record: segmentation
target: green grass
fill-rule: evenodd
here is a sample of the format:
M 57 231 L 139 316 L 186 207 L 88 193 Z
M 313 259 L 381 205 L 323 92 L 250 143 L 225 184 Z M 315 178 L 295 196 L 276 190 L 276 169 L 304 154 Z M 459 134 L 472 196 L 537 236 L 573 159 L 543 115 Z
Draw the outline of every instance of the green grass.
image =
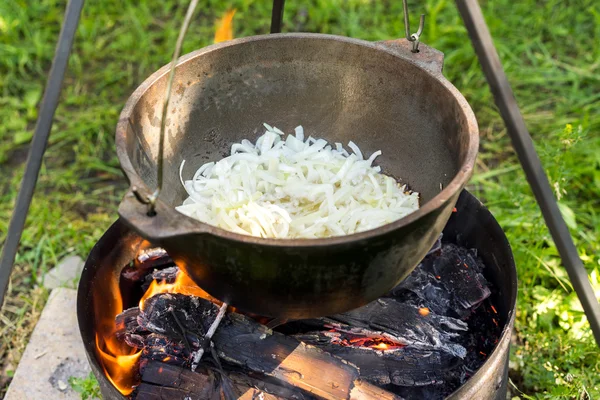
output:
M 92 371 L 85 378 L 81 378 L 73 377 L 69 378 L 69 383 L 71 387 L 78 393 L 79 393 L 82 400 L 93 400 L 101 397 L 100 387 Z
M 118 115 L 128 95 L 145 77 L 169 61 L 186 3 L 141 0 L 115 1 L 102 0 L 86 4 L 36 192 L 21 245 L 10 289 L 0 319 L 0 384 L 5 387 L 18 361 L 48 293 L 36 286 L 36 279 L 68 253 L 84 256 L 116 216 L 116 206 L 126 187 L 116 159 L 113 134 Z M 519 273 L 519 300 L 511 367 L 515 396 L 539 398 L 600 398 L 600 358 L 583 315 L 534 200 L 507 139 L 505 131 L 453 2 L 445 0 L 429 0 L 411 3 L 412 22 L 422 10 L 428 15 L 422 41 L 445 52 L 445 75 L 464 93 L 477 115 L 482 136 L 481 154 L 471 188 L 483 199 L 506 231 L 514 250 Z M 504 65 L 570 227 L 578 249 L 600 295 L 600 40 L 600 4 L 595 0 L 562 1 L 510 0 L 485 0 L 482 5 Z M 0 4 L 0 238 L 3 242 L 23 171 L 23 165 L 64 10 L 65 0 L 3 0 Z M 372 40 L 401 37 L 403 29 L 400 0 L 313 0 L 287 3 L 284 30 L 331 33 Z M 215 21 L 230 5 L 238 9 L 234 22 L 236 37 L 268 32 L 270 16 L 269 1 L 233 0 L 229 1 L 203 0 L 184 45 L 184 53 L 211 43 Z

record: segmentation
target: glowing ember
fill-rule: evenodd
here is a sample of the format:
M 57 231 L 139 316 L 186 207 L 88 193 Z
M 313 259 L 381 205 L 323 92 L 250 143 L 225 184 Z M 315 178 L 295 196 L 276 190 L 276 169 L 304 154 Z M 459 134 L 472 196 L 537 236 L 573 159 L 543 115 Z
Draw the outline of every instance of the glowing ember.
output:
M 335 330 L 331 330 L 328 332 L 335 333 L 334 335 L 330 335 L 331 339 L 331 343 L 346 347 L 365 348 L 383 351 L 396 350 L 405 347 L 405 345 L 383 337 L 378 337 L 362 336 L 350 334 L 341 334 Z
M 429 315 L 430 311 L 429 308 L 423 307 L 424 308 L 419 308 L 419 310 L 418 311 L 421 316 L 425 316 Z

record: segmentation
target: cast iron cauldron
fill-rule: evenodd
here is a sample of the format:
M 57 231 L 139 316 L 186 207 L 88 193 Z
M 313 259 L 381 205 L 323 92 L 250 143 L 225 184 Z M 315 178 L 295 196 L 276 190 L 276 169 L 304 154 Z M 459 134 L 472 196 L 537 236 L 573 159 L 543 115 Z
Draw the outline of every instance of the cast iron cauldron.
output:
M 130 191 L 119 206 L 119 215 L 140 235 L 163 246 L 180 266 L 208 293 L 245 311 L 274 317 L 301 318 L 335 314 L 362 306 L 387 292 L 410 273 L 430 248 L 448 220 L 459 194 L 471 175 L 478 149 L 478 127 L 472 111 L 463 96 L 441 74 L 443 54 L 422 44 L 420 53 L 412 53 L 406 39 L 376 43 L 336 36 L 303 33 L 266 35 L 239 39 L 207 47 L 182 57 L 177 66 L 165 137 L 164 185 L 156 207 L 157 215 L 148 217 L 146 206 L 139 203 Z M 263 121 L 288 132 L 301 123 L 306 134 L 326 139 L 330 142 L 356 142 L 367 154 L 380 149 L 384 152 L 378 159 L 383 171 L 400 179 L 421 194 L 421 208 L 409 216 L 379 228 L 352 235 L 322 239 L 264 239 L 232 233 L 189 218 L 173 209 L 187 197 L 179 178 L 180 163 L 186 160 L 183 176 L 189 178 L 202 163 L 219 159 L 228 154 L 231 144 L 245 138 L 253 140 L 263 133 Z M 161 109 L 169 67 L 165 66 L 147 79 L 130 97 L 120 117 L 116 132 L 117 155 L 131 186 L 150 194 L 156 184 Z

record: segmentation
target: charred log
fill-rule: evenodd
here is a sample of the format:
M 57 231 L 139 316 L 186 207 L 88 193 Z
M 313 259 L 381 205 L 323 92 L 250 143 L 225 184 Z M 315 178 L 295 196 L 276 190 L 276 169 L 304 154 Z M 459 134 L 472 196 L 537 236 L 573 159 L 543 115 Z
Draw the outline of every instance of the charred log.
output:
M 224 319 L 212 339 L 217 353 L 227 369 L 243 368 L 246 373 L 251 373 L 254 379 L 259 376 L 263 386 L 272 385 L 302 394 L 298 399 L 348 399 L 360 376 L 357 368 L 341 359 L 319 349 L 301 342 L 294 338 L 272 331 L 263 325 L 243 315 L 229 314 Z M 140 364 L 142 379 L 146 383 L 147 370 L 157 361 L 163 362 L 162 368 L 188 367 L 192 357 L 190 352 L 197 348 L 201 341 L 195 340 L 186 345 L 185 338 L 201 337 L 216 314 L 216 305 L 206 300 L 190 296 L 167 294 L 159 294 L 147 300 L 143 309 L 135 319 L 134 312 L 129 309 L 118 317 L 122 329 L 118 334 L 129 343 L 140 343 L 138 336 L 142 338 L 142 354 Z M 361 398 L 366 398 L 370 383 L 362 382 Z M 178 325 L 172 321 L 173 315 L 180 320 Z M 386 393 L 373 387 L 373 392 Z M 179 326 L 180 331 L 168 324 Z M 238 384 L 241 377 L 237 376 Z
M 153 248 L 142 251 L 132 263 L 131 265 L 125 267 L 121 274 L 122 278 L 130 282 L 134 282 L 143 281 L 152 270 L 158 270 L 175 265 L 172 259 L 168 255 L 164 249 L 160 248 Z
M 453 370 L 461 360 L 443 351 L 432 351 L 413 348 L 409 346 L 392 350 L 380 350 L 376 348 L 359 348 L 334 344 L 327 332 L 314 332 L 310 333 L 297 335 L 296 338 L 304 342 L 315 346 L 358 367 L 362 378 L 376 385 L 414 386 L 437 385 L 444 384 L 448 372 Z
M 254 378 L 244 373 L 238 372 L 229 372 L 224 376 L 209 369 L 200 369 L 195 372 L 179 367 L 153 362 L 148 365 L 142 377 L 142 383 L 136 391 L 135 396 L 139 399 L 167 399 L 171 400 L 184 399 L 219 399 L 224 398 L 252 400 L 256 399 L 273 400 L 313 400 L 313 397 L 308 397 L 300 391 L 292 387 L 283 387 L 273 383 Z
M 179 399 L 190 398 L 209 399 L 214 397 L 218 392 L 218 385 L 216 377 L 211 373 L 204 371 L 192 372 L 176 366 L 155 362 L 150 362 L 145 369 L 142 375 L 142 383 L 137 389 L 135 395 L 136 399 Z
M 222 360 L 233 365 L 242 366 L 247 369 L 295 386 L 305 391 L 321 398 L 346 398 L 359 374 L 355 367 L 312 346 L 308 346 L 291 337 L 274 332 L 262 325 L 246 317 L 236 314 L 230 314 L 213 338 L 217 352 Z
M 388 339 L 397 344 L 425 351 L 441 351 L 457 357 L 464 358 L 467 350 L 460 344 L 456 342 L 461 333 L 467 331 L 468 325 L 464 322 L 455 318 L 438 315 L 423 307 L 418 307 L 389 298 L 385 298 L 373 302 L 356 310 L 326 318 L 291 322 L 281 329 L 287 333 L 331 330 L 342 333 Z

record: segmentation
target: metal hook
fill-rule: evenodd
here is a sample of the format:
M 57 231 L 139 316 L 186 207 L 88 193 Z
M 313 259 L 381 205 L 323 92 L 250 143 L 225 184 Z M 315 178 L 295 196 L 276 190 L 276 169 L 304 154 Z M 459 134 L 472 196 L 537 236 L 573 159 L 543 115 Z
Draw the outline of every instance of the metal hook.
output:
M 425 19 L 425 14 L 420 15 L 419 27 L 416 33 L 412 34 L 410 32 L 410 26 L 408 8 L 407 0 L 403 0 L 403 5 L 404 17 L 405 33 L 406 39 L 412 43 L 412 52 L 416 53 L 420 50 L 418 49 L 419 45 L 419 39 L 423 31 Z

